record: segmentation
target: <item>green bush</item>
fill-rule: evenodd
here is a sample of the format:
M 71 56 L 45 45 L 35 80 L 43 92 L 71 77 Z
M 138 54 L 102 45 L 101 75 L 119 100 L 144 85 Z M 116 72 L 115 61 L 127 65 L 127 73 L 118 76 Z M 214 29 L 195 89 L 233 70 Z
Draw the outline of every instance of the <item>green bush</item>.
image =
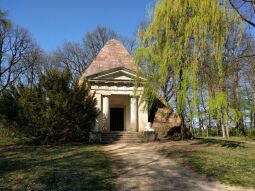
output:
M 16 129 L 27 136 L 32 137 L 34 141 L 44 144 L 55 143 L 77 142 L 86 141 L 88 140 L 89 132 L 94 125 L 96 117 L 98 116 L 98 111 L 96 108 L 96 100 L 93 95 L 89 95 L 89 90 L 85 82 L 80 87 L 78 83 L 72 84 L 72 78 L 71 73 L 67 70 L 60 72 L 56 70 L 52 70 L 41 76 L 39 82 L 31 88 L 25 87 L 22 83 L 5 91 L 1 94 L 0 101 L 0 115 L 7 121 L 18 125 Z
M 229 135 L 230 133 L 230 136 L 242 137 L 245 136 L 252 138 L 255 138 L 255 129 L 253 128 L 247 127 L 246 129 L 245 127 L 243 131 L 239 129 L 235 128 L 230 128 Z M 245 135 L 243 133 L 244 131 Z
M 250 138 L 255 139 L 255 128 L 248 128 L 247 131 L 247 136 Z

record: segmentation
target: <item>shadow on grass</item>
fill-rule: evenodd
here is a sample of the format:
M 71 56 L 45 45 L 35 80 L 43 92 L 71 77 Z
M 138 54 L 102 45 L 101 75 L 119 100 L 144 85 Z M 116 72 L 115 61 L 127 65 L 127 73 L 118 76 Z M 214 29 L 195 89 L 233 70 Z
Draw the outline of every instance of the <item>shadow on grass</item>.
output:
M 170 150 L 161 150 L 161 153 L 168 157 L 168 158 L 176 160 L 179 163 L 190 168 L 199 173 L 206 175 L 209 179 L 213 178 L 212 180 L 216 179 L 223 183 L 227 183 L 233 185 L 239 186 L 250 187 L 255 188 L 254 181 L 254 177 L 250 176 L 255 171 L 252 169 L 252 165 L 249 161 L 245 161 L 242 159 L 238 159 L 233 156 L 228 156 L 228 154 L 219 154 L 212 152 L 197 150 L 199 151 L 193 150 L 194 151 L 182 150 L 183 151 L 174 150 L 168 149 Z M 246 163 L 244 168 L 242 167 L 244 163 Z
M 255 173 L 254 162 L 254 149 L 254 145 L 245 145 L 244 143 L 240 142 L 225 140 L 209 139 L 201 138 L 196 141 L 180 145 L 169 147 L 163 148 L 160 152 L 169 158 L 176 160 L 179 163 L 189 167 L 198 172 L 217 179 L 223 182 L 228 183 L 239 186 L 250 187 L 254 187 L 255 177 L 250 175 Z
M 114 177 L 111 171 L 109 162 L 104 153 L 100 150 L 99 146 L 93 145 L 86 145 L 84 146 L 55 146 L 49 147 L 33 146 L 13 147 L 0 148 L 0 190 L 78 190 L 93 190 L 97 191 L 104 190 L 110 190 L 112 186 L 112 182 Z
M 239 148 L 237 147 L 245 148 L 244 143 L 236 141 L 224 140 L 219 139 L 205 138 L 197 138 L 195 139 L 199 141 L 195 143 L 192 144 L 196 145 L 200 144 L 215 145 L 219 145 L 223 147 L 232 148 Z
M 191 150 L 193 151 L 184 150 L 180 151 L 174 150 L 164 150 L 166 149 L 162 150 L 160 152 L 169 158 L 176 160 L 180 163 L 191 168 L 192 169 L 209 177 L 220 178 L 218 177 L 223 176 L 228 173 L 229 173 L 230 168 L 226 165 L 220 164 L 214 165 L 214 163 L 210 163 L 212 162 L 204 156 L 208 155 L 209 154 L 202 151 L 197 151 Z

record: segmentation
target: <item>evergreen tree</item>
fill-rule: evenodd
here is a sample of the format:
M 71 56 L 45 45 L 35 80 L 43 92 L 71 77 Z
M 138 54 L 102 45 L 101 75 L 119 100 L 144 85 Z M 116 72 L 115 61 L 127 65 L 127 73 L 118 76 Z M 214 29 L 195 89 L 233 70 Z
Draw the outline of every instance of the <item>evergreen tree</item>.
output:
M 40 77 L 39 83 L 30 88 L 20 84 L 17 86 L 4 91 L 1 95 L 0 102 L 0 114 L 10 120 L 18 124 L 20 131 L 28 136 L 33 138 L 36 142 L 45 144 L 52 143 L 60 143 L 73 142 L 88 141 L 89 133 L 95 122 L 96 117 L 98 116 L 98 111 L 95 106 L 96 104 L 96 100 L 93 95 L 89 95 L 89 90 L 85 82 L 79 87 L 78 82 L 73 86 L 71 86 L 72 80 L 71 74 L 69 70 L 62 72 L 55 70 L 50 70 Z

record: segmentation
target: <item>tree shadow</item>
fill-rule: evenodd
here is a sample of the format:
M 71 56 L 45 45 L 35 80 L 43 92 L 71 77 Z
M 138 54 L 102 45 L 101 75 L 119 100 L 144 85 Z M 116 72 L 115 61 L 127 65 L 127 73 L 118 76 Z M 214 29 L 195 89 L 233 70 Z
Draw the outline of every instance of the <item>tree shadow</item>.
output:
M 204 191 L 213 190 L 215 186 L 212 178 L 205 177 L 194 173 L 188 169 L 177 165 L 168 160 L 161 157 L 156 156 L 156 151 L 151 153 L 147 151 L 141 150 L 138 147 L 140 146 L 127 145 L 125 146 L 120 146 L 115 149 L 109 148 L 108 152 L 111 159 L 113 168 L 115 172 L 119 177 L 114 186 L 113 190 L 119 191 L 130 190 L 151 190 L 156 191 L 187 190 L 193 191 L 198 190 Z M 142 156 L 145 159 L 141 159 Z M 206 185 L 202 184 L 206 182 Z
M 104 190 L 110 190 L 112 186 L 112 182 L 115 178 L 111 171 L 109 161 L 103 152 L 95 146 L 56 146 L 44 148 L 39 146 L 35 147 L 31 146 L 19 147 L 0 148 L 0 190 L 76 190 L 93 190 L 97 191 Z M 11 174 L 15 174 L 17 176 L 8 176 Z
M 221 147 L 234 148 L 243 148 L 245 147 L 244 143 L 238 141 L 222 140 L 218 139 L 202 138 L 196 138 L 197 142 L 191 144 L 196 145 L 202 144 L 209 145 L 220 145 Z

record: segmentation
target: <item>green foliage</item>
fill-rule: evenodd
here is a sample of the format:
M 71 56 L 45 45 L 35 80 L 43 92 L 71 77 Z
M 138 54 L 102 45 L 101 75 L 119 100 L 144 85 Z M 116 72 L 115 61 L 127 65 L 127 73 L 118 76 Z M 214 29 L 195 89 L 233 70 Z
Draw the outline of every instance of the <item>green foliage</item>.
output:
M 9 121 L 18 125 L 18 130 L 28 136 L 33 137 L 35 141 L 42 143 L 61 143 L 75 141 L 87 141 L 89 132 L 94 125 L 98 112 L 95 106 L 96 102 L 93 95 L 89 95 L 89 91 L 85 82 L 81 87 L 77 83 L 71 86 L 71 75 L 69 71 L 60 72 L 56 70 L 51 70 L 46 73 L 46 75 L 41 76 L 39 83 L 32 88 L 25 87 L 21 84 L 4 91 L 1 95 L 0 100 L 0 114 Z
M 8 13 L 6 11 L 0 10 L 0 26 L 6 27 L 7 28 L 11 27 L 12 23 L 8 18 L 7 19 Z
M 209 94 L 208 112 L 217 117 L 217 120 L 227 120 L 228 102 L 228 96 L 225 90 L 226 70 L 226 66 L 224 60 L 224 51 L 226 40 L 230 34 L 229 26 L 239 23 L 237 15 L 230 9 L 228 9 L 225 2 L 221 3 L 215 0 L 163 0 L 157 2 L 152 20 L 145 31 L 141 32 L 140 39 L 141 41 L 136 53 L 135 59 L 137 66 L 138 76 L 142 76 L 148 80 L 144 84 L 144 90 L 143 99 L 149 104 L 156 97 L 161 100 L 165 100 L 164 104 L 168 105 L 172 97 L 175 104 L 176 110 L 180 117 L 184 118 L 186 108 L 189 101 L 192 118 L 199 116 L 198 106 L 199 98 L 199 87 L 208 86 L 215 91 L 213 94 Z M 137 84 L 139 84 L 139 78 L 137 78 Z M 235 44 L 239 43 L 238 39 Z

